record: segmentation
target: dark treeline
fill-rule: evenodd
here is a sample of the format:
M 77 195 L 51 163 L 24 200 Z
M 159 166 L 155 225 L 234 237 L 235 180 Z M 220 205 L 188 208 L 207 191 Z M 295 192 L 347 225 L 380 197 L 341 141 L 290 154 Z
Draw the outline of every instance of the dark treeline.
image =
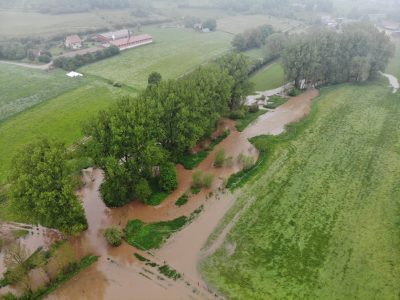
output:
M 55 67 L 61 68 L 68 71 L 74 70 L 80 67 L 90 63 L 114 56 L 119 54 L 120 52 L 119 48 L 115 46 L 111 46 L 91 53 L 87 53 L 82 55 L 77 55 L 73 57 L 68 57 L 62 56 L 54 59 L 53 63 Z
M 95 161 L 105 172 L 105 180 L 101 187 L 101 192 L 105 203 L 109 206 L 122 206 L 136 197 L 145 203 L 151 195 L 153 187 L 165 191 L 164 184 L 159 184 L 166 181 L 162 174 L 173 174 L 164 170 L 169 166 L 191 150 L 199 141 L 211 135 L 220 117 L 240 107 L 244 96 L 249 92 L 251 87 L 248 81 L 249 63 L 243 55 L 232 54 L 217 60 L 215 64 L 200 68 L 178 80 L 161 81 L 157 84 L 151 84 L 138 98 L 121 100 L 109 110 L 100 112 L 98 116 L 85 126 L 85 134 L 92 137 L 91 141 L 87 146 L 88 151 Z
M 232 45 L 236 51 L 244 51 L 256 48 L 259 48 L 265 45 L 268 37 L 274 32 L 273 27 L 269 25 L 265 25 L 252 29 L 246 30 L 245 32 L 237 34 L 232 41 Z
M 342 32 L 336 32 L 328 30 L 318 30 L 308 33 L 295 36 L 292 36 L 283 56 L 283 64 L 286 76 L 289 80 L 293 80 L 298 88 L 302 87 L 303 82 L 305 86 L 315 86 L 323 84 L 332 84 L 351 81 L 360 82 L 365 81 L 373 77 L 380 71 L 384 70 L 394 50 L 394 45 L 390 42 L 390 38 L 371 24 L 365 23 L 354 23 L 343 26 Z

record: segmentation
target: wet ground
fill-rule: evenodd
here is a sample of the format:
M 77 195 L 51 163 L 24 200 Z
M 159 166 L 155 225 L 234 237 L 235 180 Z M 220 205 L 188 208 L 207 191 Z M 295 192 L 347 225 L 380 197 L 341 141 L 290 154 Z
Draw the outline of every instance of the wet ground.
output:
M 219 130 L 230 129 L 231 134 L 217 146 L 197 168 L 205 172 L 214 174 L 215 178 L 212 188 L 191 197 L 188 203 L 181 207 L 175 206 L 175 201 L 190 188 L 193 171 L 186 170 L 181 166 L 177 165 L 179 186 L 161 205 L 154 207 L 144 205 L 137 201 L 118 209 L 108 209 L 102 201 L 98 190 L 103 178 L 101 170 L 85 170 L 83 177 L 85 185 L 78 193 L 83 202 L 89 225 L 89 229 L 79 237 L 70 240 L 77 252 L 85 253 L 88 249 L 100 257 L 98 262 L 82 272 L 50 295 L 47 299 L 215 299 L 219 297 L 204 284 L 196 267 L 203 254 L 202 247 L 219 222 L 235 201 L 236 196 L 219 189 L 225 179 L 242 168 L 236 158 L 242 153 L 258 158 L 258 151 L 248 142 L 249 138 L 263 134 L 278 134 L 284 131 L 286 125 L 302 118 L 310 112 L 311 100 L 319 94 L 316 90 L 309 90 L 301 95 L 293 98 L 279 108 L 263 115 L 243 132 L 237 132 L 232 120 L 223 120 Z M 173 219 L 182 215 L 189 215 L 202 204 L 205 208 L 198 218 L 172 237 L 161 249 L 148 253 L 144 253 L 126 244 L 118 248 L 109 247 L 102 236 L 102 231 L 112 224 L 123 228 L 130 219 L 139 219 L 148 222 Z M 161 264 L 166 263 L 183 275 L 182 279 L 174 281 L 162 276 L 132 256 L 135 251 Z M 224 149 L 227 156 L 233 157 L 233 166 L 216 169 L 213 165 L 215 155 L 220 149 Z

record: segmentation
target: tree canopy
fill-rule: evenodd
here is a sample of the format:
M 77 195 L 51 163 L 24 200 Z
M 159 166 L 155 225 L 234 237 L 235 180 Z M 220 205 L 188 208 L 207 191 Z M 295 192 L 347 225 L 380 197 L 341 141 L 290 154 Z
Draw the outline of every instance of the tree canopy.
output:
M 66 163 L 66 149 L 63 144 L 49 142 L 48 140 L 43 139 L 26 147 L 15 156 L 11 173 L 11 197 L 14 209 L 20 214 L 26 216 L 33 221 L 48 227 L 55 228 L 68 233 L 76 233 L 85 229 L 87 226 L 83 208 L 74 193 L 74 188 L 73 181 Z
M 286 48 L 283 58 L 283 64 L 286 76 L 290 80 L 294 80 L 297 87 L 302 87 L 302 83 L 313 86 L 323 84 L 331 84 L 352 81 L 361 82 L 373 77 L 380 71 L 384 70 L 394 50 L 394 45 L 390 42 L 390 38 L 370 24 L 364 23 L 355 23 L 343 26 L 342 32 L 336 32 L 328 30 L 316 30 L 309 33 L 293 36 Z

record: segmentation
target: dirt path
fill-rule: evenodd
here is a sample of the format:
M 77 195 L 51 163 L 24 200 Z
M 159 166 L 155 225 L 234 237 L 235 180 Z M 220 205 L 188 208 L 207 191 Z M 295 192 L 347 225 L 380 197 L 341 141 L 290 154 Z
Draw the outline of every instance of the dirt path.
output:
M 78 252 L 88 248 L 101 257 L 98 262 L 65 284 L 48 297 L 48 299 L 151 299 L 214 299 L 219 298 L 203 282 L 196 267 L 203 254 L 201 250 L 208 237 L 235 201 L 236 196 L 228 192 L 217 191 L 224 179 L 241 169 L 235 158 L 242 152 L 257 158 L 259 152 L 249 143 L 248 138 L 262 134 L 280 134 L 286 125 L 303 117 L 310 111 L 311 99 L 318 95 L 318 91 L 312 90 L 293 98 L 277 109 L 262 116 L 246 130 L 241 133 L 236 130 L 232 121 L 223 119 L 219 130 L 230 129 L 232 133 L 214 149 L 198 168 L 206 172 L 216 174 L 212 189 L 204 191 L 190 198 L 189 202 L 181 207 L 174 206 L 176 199 L 189 189 L 191 184 L 192 171 L 185 170 L 182 166 L 178 166 L 179 187 L 160 206 L 152 207 L 144 205 L 137 201 L 118 209 L 108 209 L 102 201 L 98 190 L 103 178 L 101 170 L 87 170 L 82 178 L 86 184 L 78 193 L 83 202 L 89 225 L 89 229 L 81 236 L 70 240 Z M 168 280 L 160 277 L 156 270 L 145 270 L 149 268 L 134 257 L 133 253 L 140 251 L 126 244 L 116 249 L 108 246 L 102 236 L 102 230 L 112 224 L 124 227 L 128 220 L 137 218 L 147 222 L 173 219 L 182 215 L 188 215 L 203 204 L 205 209 L 196 220 L 177 233 L 159 250 L 143 255 L 154 255 L 151 260 L 165 262 L 183 275 L 183 279 L 175 281 Z M 216 169 L 213 164 L 215 153 L 223 148 L 227 155 L 234 158 L 234 166 Z M 213 190 L 213 197 L 208 195 Z
M 52 64 L 52 62 L 49 63 L 44 65 L 37 65 L 33 64 L 21 63 L 9 61 L 0 60 L 0 63 L 5 64 L 7 64 L 19 66 L 32 69 L 45 70 L 49 70 L 49 69 Z

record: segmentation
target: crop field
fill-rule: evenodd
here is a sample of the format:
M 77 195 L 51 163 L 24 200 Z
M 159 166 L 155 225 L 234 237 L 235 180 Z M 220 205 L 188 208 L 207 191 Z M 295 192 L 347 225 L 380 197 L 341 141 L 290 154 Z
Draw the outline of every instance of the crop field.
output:
M 12 158 L 19 149 L 33 141 L 39 137 L 45 137 L 66 143 L 66 146 L 78 141 L 83 137 L 81 130 L 83 122 L 94 115 L 98 111 L 105 108 L 112 103 L 120 96 L 126 92 L 101 82 L 94 82 L 67 93 L 47 101 L 21 113 L 7 120 L 0 124 L 0 185 L 4 183 L 7 178 Z
M 204 262 L 201 267 L 208 281 L 230 299 L 398 299 L 400 292 L 400 229 L 399 224 L 400 170 L 400 94 L 391 94 L 386 81 L 359 85 L 342 85 L 324 88 L 314 104 L 312 115 L 306 121 L 292 127 L 293 137 L 289 139 L 282 138 L 263 170 L 247 184 L 237 202 L 224 221 L 225 226 L 251 199 L 255 200 L 234 225 L 221 248 Z
M 82 72 L 91 74 L 136 87 L 144 88 L 147 84 L 147 79 L 149 74 L 154 71 L 160 72 L 164 79 L 169 79 L 176 78 L 193 69 L 203 63 L 222 54 L 230 49 L 231 35 L 219 32 L 207 33 L 200 33 L 190 30 L 172 28 L 164 29 L 153 27 L 144 27 L 142 31 L 153 35 L 155 42 L 152 44 L 124 51 L 119 55 L 84 67 L 80 69 Z
M 240 33 L 248 29 L 255 28 L 259 26 L 268 24 L 273 26 L 275 30 L 284 31 L 292 29 L 299 26 L 301 23 L 297 21 L 266 15 L 242 15 L 238 16 L 231 16 L 217 20 L 218 27 L 217 28 L 218 30 L 234 34 Z
M 49 73 L 44 71 L 30 69 L 22 67 L 4 64 L 0 64 L 0 122 L 5 119 L 12 116 L 46 100 L 53 98 L 61 94 L 76 88 L 90 81 L 84 78 L 74 79 L 68 78 L 63 70 L 56 70 Z
M 61 34 L 74 33 L 91 29 L 114 26 L 123 23 L 132 23 L 139 22 L 146 19 L 136 17 L 131 15 L 129 10 L 95 10 L 91 12 L 81 13 L 61 14 L 55 15 L 32 12 L 15 11 L 7 10 L 0 10 L 0 38 L 20 37 L 31 36 L 47 36 Z M 158 16 L 150 16 L 151 20 L 164 19 L 164 17 Z
M 280 63 L 274 63 L 266 66 L 258 71 L 252 76 L 250 80 L 254 85 L 254 91 L 263 91 L 280 87 L 286 83 L 283 69 Z
M 395 76 L 400 80 L 400 38 L 397 38 L 393 40 L 396 46 L 396 49 L 394 57 L 391 60 L 386 71 L 387 72 Z

